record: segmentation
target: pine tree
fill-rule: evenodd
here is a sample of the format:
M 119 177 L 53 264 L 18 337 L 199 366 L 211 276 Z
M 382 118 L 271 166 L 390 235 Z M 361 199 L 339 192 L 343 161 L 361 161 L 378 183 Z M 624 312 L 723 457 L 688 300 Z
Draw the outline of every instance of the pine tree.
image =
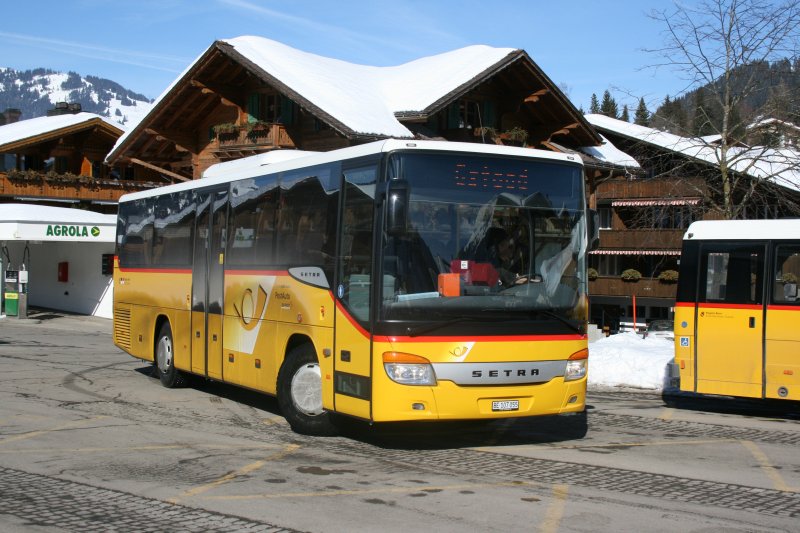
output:
M 609 117 L 617 119 L 619 115 L 618 107 L 616 101 L 611 97 L 610 93 L 607 89 L 604 93 L 602 101 L 600 107 L 600 113 Z
M 623 105 L 623 110 L 619 120 L 621 120 L 625 122 L 629 122 L 630 121 L 629 112 L 627 104 Z
M 644 99 L 640 97 L 639 103 L 635 112 L 634 119 L 634 123 L 641 126 L 649 126 L 650 120 L 650 113 L 647 108 Z
M 705 104 L 704 90 L 701 88 L 696 91 L 694 101 L 695 103 L 693 112 L 691 132 L 697 136 L 706 136 L 714 133 L 714 127 L 712 123 L 712 114 L 709 106 Z
M 600 108 L 597 97 L 595 93 L 592 93 L 591 97 L 590 106 L 590 113 L 593 114 L 599 114 L 600 112 Z

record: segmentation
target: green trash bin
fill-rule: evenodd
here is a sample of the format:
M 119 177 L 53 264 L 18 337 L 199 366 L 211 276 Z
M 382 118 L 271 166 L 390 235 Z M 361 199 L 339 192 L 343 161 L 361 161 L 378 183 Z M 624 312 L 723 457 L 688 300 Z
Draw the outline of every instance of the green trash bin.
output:
M 4 292 L 5 310 L 5 314 L 8 316 L 17 316 L 19 307 L 19 294 L 16 292 Z

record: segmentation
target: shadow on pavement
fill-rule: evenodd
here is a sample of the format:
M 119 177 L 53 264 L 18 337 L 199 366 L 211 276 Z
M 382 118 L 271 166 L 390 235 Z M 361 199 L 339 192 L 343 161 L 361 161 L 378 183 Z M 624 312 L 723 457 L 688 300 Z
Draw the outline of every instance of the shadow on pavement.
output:
M 775 419 L 800 420 L 800 402 L 785 400 L 740 398 L 736 397 L 704 395 L 674 390 L 664 390 L 662 398 L 666 406 L 678 409 L 702 412 L 708 412 Z

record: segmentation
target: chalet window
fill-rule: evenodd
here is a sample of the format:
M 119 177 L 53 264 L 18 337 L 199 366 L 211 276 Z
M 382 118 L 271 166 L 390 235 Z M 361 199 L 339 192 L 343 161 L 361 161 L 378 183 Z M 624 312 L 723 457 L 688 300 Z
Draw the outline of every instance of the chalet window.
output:
M 490 100 L 480 102 L 476 100 L 468 99 L 461 99 L 451 104 L 448 108 L 448 129 L 473 129 L 479 127 L 496 127 L 496 117 L 495 102 Z
M 598 206 L 599 224 L 599 229 L 612 229 L 612 207 L 602 207 Z
M 247 105 L 248 123 L 253 123 L 259 121 L 270 123 L 281 123 L 287 125 L 294 123 L 295 107 L 294 101 L 278 94 L 252 93 L 248 96 Z
M 597 269 L 599 275 L 604 276 L 615 276 L 621 273 L 620 266 L 620 256 L 616 255 L 602 255 L 599 257 Z
M 61 174 L 65 173 L 69 171 L 68 164 L 69 162 L 67 157 L 60 156 L 55 157 L 54 168 L 55 172 Z

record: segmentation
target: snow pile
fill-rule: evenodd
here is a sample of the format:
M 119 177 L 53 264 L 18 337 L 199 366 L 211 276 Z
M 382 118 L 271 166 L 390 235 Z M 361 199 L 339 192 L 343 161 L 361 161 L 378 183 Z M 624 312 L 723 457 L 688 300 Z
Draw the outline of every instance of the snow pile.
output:
M 730 148 L 727 156 L 729 166 L 736 171 L 760 179 L 771 181 L 785 188 L 800 191 L 800 171 L 798 167 L 800 153 L 789 148 L 773 149 L 758 146 L 750 147 L 741 147 L 735 146 Z M 588 114 L 584 116 L 589 123 L 598 128 L 614 132 L 620 135 L 668 150 L 716 166 L 720 164 L 721 152 L 717 145 L 706 143 L 711 138 L 683 137 L 666 132 L 597 114 Z
M 628 387 L 658 390 L 662 390 L 667 380 L 667 365 L 674 359 L 674 341 L 654 337 L 642 338 L 641 334 L 629 332 L 609 336 L 589 344 L 589 360 L 588 387 Z

